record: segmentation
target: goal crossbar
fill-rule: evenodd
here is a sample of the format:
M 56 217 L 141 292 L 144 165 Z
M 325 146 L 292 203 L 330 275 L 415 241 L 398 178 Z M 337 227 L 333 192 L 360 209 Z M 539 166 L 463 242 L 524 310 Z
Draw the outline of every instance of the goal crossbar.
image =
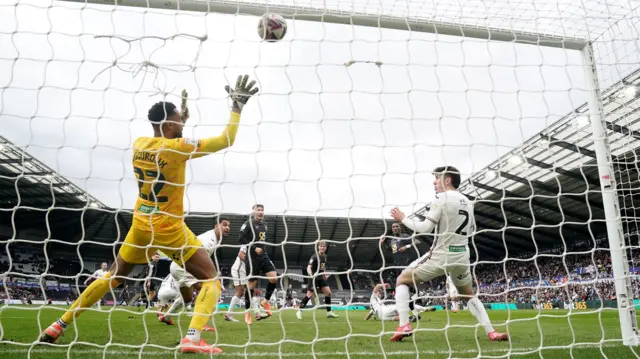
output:
M 380 28 L 420 32 L 493 41 L 508 42 L 574 50 L 581 50 L 589 44 L 588 40 L 575 37 L 565 37 L 557 35 L 464 24 L 444 21 L 437 21 L 416 17 L 405 17 L 323 9 L 319 9 L 310 7 L 256 4 L 239 2 L 196 0 L 173 1 L 161 0 L 62 0 L 69 2 L 116 6 L 148 8 L 240 15 L 248 15 L 261 16 L 266 13 L 271 12 L 279 13 L 285 17 L 297 20 Z
M 64 1 L 99 5 L 161 9 L 239 15 L 249 15 L 260 16 L 269 12 L 276 12 L 286 17 L 298 20 L 422 32 L 493 41 L 507 42 L 580 51 L 588 96 L 588 111 L 593 137 L 605 216 L 620 323 L 622 340 L 624 345 L 640 345 L 640 338 L 632 292 L 619 207 L 616 198 L 616 180 L 611 156 L 607 142 L 607 133 L 603 122 L 605 118 L 595 58 L 592 43 L 587 39 L 535 33 L 517 30 L 511 30 L 458 23 L 438 21 L 421 18 L 392 16 L 295 6 L 255 4 L 241 2 L 197 0 L 64 0 Z

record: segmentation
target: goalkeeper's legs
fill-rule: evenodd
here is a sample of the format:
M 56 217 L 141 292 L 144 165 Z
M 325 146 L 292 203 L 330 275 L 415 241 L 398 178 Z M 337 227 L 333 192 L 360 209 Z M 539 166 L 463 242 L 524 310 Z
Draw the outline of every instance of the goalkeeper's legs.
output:
M 62 335 L 64 330 L 72 323 L 74 319 L 82 313 L 87 308 L 91 307 L 106 295 L 111 290 L 116 288 L 123 282 L 125 277 L 129 274 L 136 264 L 126 262 L 119 254 L 109 272 L 103 277 L 95 280 L 84 290 L 76 301 L 72 305 L 62 316 L 62 317 L 48 327 L 41 335 L 39 341 L 53 343 Z
M 213 280 L 217 275 L 216 269 L 212 261 L 206 251 L 202 248 L 198 248 L 198 250 L 188 259 L 184 265 L 185 270 L 201 282 L 201 288 L 195 301 L 194 313 L 186 336 L 181 343 L 181 351 L 184 353 L 197 353 L 216 354 L 222 352 L 219 348 L 213 347 L 200 338 L 201 333 L 208 321 L 212 316 L 214 310 L 217 305 L 221 290 L 221 284 L 219 280 Z

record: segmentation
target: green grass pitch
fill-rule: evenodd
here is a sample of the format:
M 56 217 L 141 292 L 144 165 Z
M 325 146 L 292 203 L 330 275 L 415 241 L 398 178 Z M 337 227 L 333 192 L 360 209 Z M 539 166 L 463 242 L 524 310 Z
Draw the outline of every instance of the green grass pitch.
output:
M 481 328 L 475 328 L 476 321 L 468 311 L 452 314 L 441 311 L 422 314 L 422 320 L 413 326 L 419 331 L 401 343 L 389 343 L 388 339 L 396 324 L 377 320 L 364 321 L 365 311 L 339 311 L 340 319 L 328 319 L 322 310 L 305 310 L 303 321 L 298 321 L 293 310 L 277 312 L 267 320 L 256 322 L 249 328 L 243 321 L 237 323 L 225 322 L 219 313 L 215 318 L 216 332 L 204 332 L 203 337 L 211 343 L 217 343 L 224 351 L 221 357 L 258 358 L 270 359 L 283 358 L 361 359 L 384 358 L 476 358 L 480 356 L 496 358 L 640 358 L 640 349 L 621 345 L 617 311 L 605 310 L 566 311 L 562 310 L 541 311 L 488 311 L 497 329 L 510 332 L 511 342 L 491 343 Z M 57 318 L 64 308 L 29 306 L 3 306 L 0 311 L 1 337 L 0 358 L 22 358 L 45 359 L 70 358 L 78 359 L 107 358 L 173 358 L 183 356 L 174 349 L 186 331 L 189 320 L 185 315 L 172 327 L 158 322 L 154 313 L 143 314 L 130 307 L 120 307 L 109 312 L 88 311 L 84 313 L 55 346 L 41 344 L 33 345 L 41 329 Z

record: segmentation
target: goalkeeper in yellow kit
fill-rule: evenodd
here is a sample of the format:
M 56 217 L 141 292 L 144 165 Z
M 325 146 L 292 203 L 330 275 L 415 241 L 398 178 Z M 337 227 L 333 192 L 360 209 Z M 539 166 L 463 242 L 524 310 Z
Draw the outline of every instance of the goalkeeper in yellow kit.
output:
M 148 118 L 153 127 L 155 137 L 140 137 L 133 144 L 133 168 L 138 180 L 139 194 L 134 210 L 133 222 L 114 264 L 106 275 L 90 284 L 61 318 L 52 324 L 41 334 L 40 341 L 52 343 L 58 339 L 75 318 L 124 281 L 135 265 L 147 263 L 150 258 L 158 249 L 168 255 L 189 273 L 202 282 L 202 287 L 196 299 L 193 316 L 186 336 L 180 343 L 181 352 L 215 354 L 223 351 L 210 345 L 200 338 L 200 333 L 212 314 L 220 296 L 221 283 L 213 278 L 217 277 L 216 269 L 206 250 L 201 247 L 201 243 L 183 221 L 183 203 L 186 163 L 189 159 L 201 157 L 233 145 L 237 132 L 242 109 L 249 99 L 259 91 L 254 87 L 255 81 L 248 82 L 248 75 L 238 77 L 235 88 L 225 87 L 233 102 L 230 122 L 220 136 L 196 140 L 182 139 L 182 130 L 189 113 L 183 96 L 183 108 L 181 113 L 173 103 L 158 102 L 149 109 Z

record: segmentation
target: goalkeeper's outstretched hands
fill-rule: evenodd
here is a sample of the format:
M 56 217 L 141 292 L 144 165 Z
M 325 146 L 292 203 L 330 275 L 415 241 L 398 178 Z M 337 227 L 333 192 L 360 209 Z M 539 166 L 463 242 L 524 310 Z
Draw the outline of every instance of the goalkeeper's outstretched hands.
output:
M 244 106 L 252 96 L 256 94 L 260 90 L 256 87 L 254 88 L 256 81 L 254 80 L 248 83 L 249 77 L 248 75 L 238 76 L 234 89 L 230 88 L 230 86 L 225 86 L 225 89 L 229 95 L 232 101 L 232 109 L 238 112 L 241 112 Z

